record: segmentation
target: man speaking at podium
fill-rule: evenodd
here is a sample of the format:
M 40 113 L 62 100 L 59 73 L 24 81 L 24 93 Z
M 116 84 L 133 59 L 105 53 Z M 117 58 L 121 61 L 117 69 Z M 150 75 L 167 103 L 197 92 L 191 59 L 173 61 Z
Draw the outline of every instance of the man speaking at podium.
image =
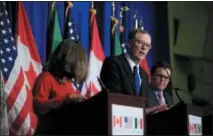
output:
M 102 68 L 100 76 L 101 79 L 107 88 L 112 92 L 114 92 L 128 95 L 139 96 L 146 96 L 147 92 L 149 89 L 149 81 L 147 73 L 139 66 L 140 62 L 145 58 L 148 52 L 151 48 L 151 38 L 150 34 L 146 31 L 138 29 L 136 29 L 130 33 L 127 48 L 127 53 L 116 56 L 111 56 L 105 59 Z

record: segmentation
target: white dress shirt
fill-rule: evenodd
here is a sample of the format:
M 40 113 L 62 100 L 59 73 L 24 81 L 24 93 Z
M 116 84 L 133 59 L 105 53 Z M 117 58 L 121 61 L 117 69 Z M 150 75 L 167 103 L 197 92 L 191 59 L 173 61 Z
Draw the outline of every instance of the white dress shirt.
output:
M 134 69 L 135 64 L 138 68 L 138 71 L 137 71 L 139 75 L 140 75 L 139 66 L 139 64 L 136 64 L 130 57 L 128 53 L 123 54 L 125 55 L 125 57 L 127 60 L 131 68 L 133 74 L 134 70 Z M 141 87 L 142 78 L 140 77 L 140 85 Z

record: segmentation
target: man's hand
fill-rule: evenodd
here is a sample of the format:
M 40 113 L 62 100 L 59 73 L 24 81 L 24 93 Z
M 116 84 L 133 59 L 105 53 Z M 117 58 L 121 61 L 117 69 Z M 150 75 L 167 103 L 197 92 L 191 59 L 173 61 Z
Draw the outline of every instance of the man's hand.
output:
M 145 109 L 146 114 L 154 113 L 163 111 L 168 109 L 167 105 L 163 104 L 161 105 L 152 107 Z
M 157 112 L 159 112 L 167 110 L 168 108 L 166 104 L 162 104 L 162 105 L 157 106 Z

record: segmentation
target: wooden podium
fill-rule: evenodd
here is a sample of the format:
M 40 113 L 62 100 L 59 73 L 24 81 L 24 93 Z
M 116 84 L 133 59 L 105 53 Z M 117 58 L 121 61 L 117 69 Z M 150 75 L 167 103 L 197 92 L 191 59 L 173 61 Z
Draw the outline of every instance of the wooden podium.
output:
M 180 102 L 169 110 L 158 113 L 153 114 L 151 115 L 147 115 L 146 118 L 147 134 L 150 135 L 194 135 L 198 133 L 201 133 L 202 135 L 202 109 L 199 108 L 195 106 L 189 105 L 183 102 Z
M 45 117 L 52 121 L 52 128 L 48 130 L 44 133 L 40 131 L 40 134 L 44 134 L 73 135 L 111 135 L 120 134 L 119 130 L 122 130 L 124 132 L 120 135 L 128 133 L 126 134 L 128 135 L 134 131 L 136 133 L 141 135 L 142 130 L 144 135 L 146 134 L 144 123 L 144 119 L 145 115 L 143 107 L 145 106 L 145 100 L 141 97 L 137 97 L 113 93 L 109 93 L 105 91 L 101 91 L 100 93 L 89 99 L 83 102 L 76 104 L 68 104 L 56 110 L 49 112 Z M 138 119 L 138 124 L 135 126 L 134 122 L 140 115 L 142 120 Z M 127 118 L 126 115 L 133 115 Z M 137 126 L 137 129 L 133 129 L 133 128 Z M 131 119 L 131 121 L 127 121 Z

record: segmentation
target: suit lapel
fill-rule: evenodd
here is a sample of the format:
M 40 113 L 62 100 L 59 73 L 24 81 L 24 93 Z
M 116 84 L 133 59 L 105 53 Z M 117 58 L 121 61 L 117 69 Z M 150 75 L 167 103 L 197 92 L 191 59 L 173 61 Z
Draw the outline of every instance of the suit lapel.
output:
M 152 96 L 151 94 L 153 101 L 153 105 L 158 105 L 159 103 L 158 99 L 156 95 L 155 91 L 152 90 Z
M 164 96 L 166 104 L 169 106 L 169 104 L 170 104 L 168 100 L 168 96 L 167 93 L 164 93 Z
M 126 73 L 126 75 L 130 82 L 134 93 L 136 96 L 136 90 L 134 82 L 134 76 L 132 72 L 131 68 L 127 60 L 124 55 L 123 53 L 121 56 L 121 58 L 124 63 L 123 62 L 123 67 Z

